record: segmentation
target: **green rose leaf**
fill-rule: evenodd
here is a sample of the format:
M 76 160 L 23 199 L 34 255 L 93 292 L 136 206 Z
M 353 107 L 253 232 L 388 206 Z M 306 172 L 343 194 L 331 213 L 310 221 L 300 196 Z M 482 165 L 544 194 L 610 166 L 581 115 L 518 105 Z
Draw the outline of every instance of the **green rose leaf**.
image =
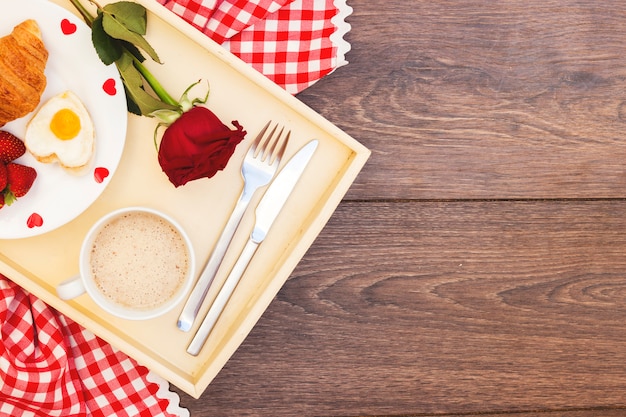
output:
M 147 29 L 147 11 L 144 6 L 131 1 L 120 1 L 108 4 L 103 7 L 90 0 L 97 7 L 97 13 L 95 17 L 81 4 L 80 0 L 70 0 L 85 21 L 92 29 L 92 41 L 99 57 L 105 65 L 109 65 L 114 62 L 123 81 L 129 112 L 139 115 L 155 117 L 158 115 L 181 111 L 181 104 L 173 98 L 143 64 L 144 60 L 143 52 L 147 53 L 156 63 L 162 64 L 156 52 L 144 37 Z M 187 99 L 184 104 L 188 106 Z
M 103 13 L 102 25 L 105 32 L 113 38 L 129 42 L 144 50 L 155 62 L 161 63 L 161 62 L 156 52 L 148 42 L 141 35 L 130 30 L 111 14 Z
M 147 13 L 145 8 L 141 5 L 137 3 L 126 1 L 122 1 L 109 4 L 103 7 L 103 11 L 108 14 L 112 15 L 115 19 L 129 30 L 140 35 L 145 35 L 147 26 Z
M 133 101 L 126 85 L 124 83 L 124 87 L 125 95 L 126 99 L 127 109 L 129 112 L 138 116 L 142 116 L 141 110 L 137 104 Z
M 121 41 L 121 44 L 140 62 L 144 62 L 145 60 L 139 49 L 132 44 L 125 41 Z
M 105 65 L 110 65 L 122 56 L 122 47 L 119 41 L 110 37 L 104 30 L 102 25 L 103 15 L 99 14 L 94 20 L 92 24 L 92 41 L 98 56 Z
M 133 64 L 133 56 L 126 51 L 116 63 L 119 72 L 125 85 L 128 96 L 140 110 L 142 114 L 146 115 L 165 108 L 172 109 L 176 109 L 177 107 L 163 102 L 157 99 L 145 91 L 143 84 L 143 79 L 140 73 Z

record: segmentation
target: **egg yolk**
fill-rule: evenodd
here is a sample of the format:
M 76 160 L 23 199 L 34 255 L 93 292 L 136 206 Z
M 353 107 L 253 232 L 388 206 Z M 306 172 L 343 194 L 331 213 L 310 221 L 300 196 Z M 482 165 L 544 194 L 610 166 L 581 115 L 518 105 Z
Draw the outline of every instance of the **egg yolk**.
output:
M 50 129 L 58 139 L 65 140 L 71 139 L 77 136 L 80 131 L 81 127 L 80 119 L 76 113 L 69 109 L 61 109 L 55 113 L 50 122 Z

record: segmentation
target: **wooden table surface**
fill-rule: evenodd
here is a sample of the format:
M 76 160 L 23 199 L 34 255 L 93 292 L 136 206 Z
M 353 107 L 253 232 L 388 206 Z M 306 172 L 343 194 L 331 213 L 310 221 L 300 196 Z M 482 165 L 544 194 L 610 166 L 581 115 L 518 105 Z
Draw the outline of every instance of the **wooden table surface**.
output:
M 428 0 L 351 0 L 348 64 L 298 95 L 300 99 L 372 150 L 372 156 L 331 219 L 244 343 L 198 401 L 181 392 L 181 403 L 195 416 L 465 416 L 478 414 L 547 417 L 626 416 L 626 3 L 622 0 Z

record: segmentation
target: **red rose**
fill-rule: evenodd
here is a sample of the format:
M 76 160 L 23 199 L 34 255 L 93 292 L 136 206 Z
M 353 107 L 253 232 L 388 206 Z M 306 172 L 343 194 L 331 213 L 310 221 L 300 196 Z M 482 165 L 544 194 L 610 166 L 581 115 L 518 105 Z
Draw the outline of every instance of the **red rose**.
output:
M 185 112 L 165 130 L 159 147 L 158 160 L 163 171 L 172 183 L 177 187 L 185 184 L 189 181 L 205 177 L 209 178 L 225 168 L 237 145 L 244 139 L 246 132 L 236 120 L 232 122 L 236 129 L 232 130 L 222 123 L 216 115 L 206 107 L 198 106 L 190 109 Z

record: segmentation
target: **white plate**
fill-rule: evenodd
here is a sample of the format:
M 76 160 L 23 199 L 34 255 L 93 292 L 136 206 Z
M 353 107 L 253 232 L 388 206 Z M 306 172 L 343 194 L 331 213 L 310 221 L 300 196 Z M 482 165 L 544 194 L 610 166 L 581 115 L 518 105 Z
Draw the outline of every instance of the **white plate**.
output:
M 38 175 L 29 193 L 12 204 L 0 209 L 0 239 L 10 239 L 30 237 L 51 231 L 69 222 L 81 214 L 98 198 L 109 182 L 117 167 L 124 147 L 128 117 L 124 89 L 115 65 L 105 66 L 99 59 L 91 42 L 91 30 L 80 18 L 57 5 L 44 0 L 3 0 L 0 24 L 0 37 L 9 34 L 14 26 L 27 19 L 35 19 L 40 26 L 44 43 L 49 53 L 46 69 L 47 85 L 41 99 L 40 106 L 53 96 L 69 89 L 81 99 L 91 115 L 95 127 L 96 149 L 90 169 L 80 176 L 69 174 L 57 164 L 44 164 L 37 161 L 28 153 L 15 161 L 36 168 Z M 32 113 L 1 127 L 23 139 L 27 124 L 39 107 Z M 116 92 L 113 96 L 104 91 L 104 83 L 111 79 L 115 82 Z M 69 34 L 63 33 L 67 25 L 76 30 Z M 42 220 L 42 224 L 32 220 L 38 217 Z M 109 175 L 102 179 L 102 172 Z

